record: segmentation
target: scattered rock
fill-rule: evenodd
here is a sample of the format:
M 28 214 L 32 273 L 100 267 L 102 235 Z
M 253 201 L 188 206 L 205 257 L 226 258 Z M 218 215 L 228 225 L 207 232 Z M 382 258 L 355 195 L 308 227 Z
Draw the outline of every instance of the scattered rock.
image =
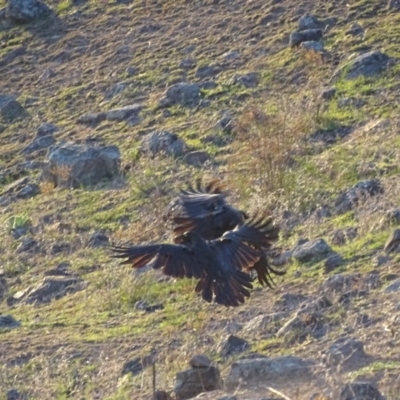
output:
M 8 3 L 6 7 L 6 17 L 18 23 L 28 23 L 36 20 L 41 19 L 49 15 L 52 11 L 47 5 L 47 4 L 39 0 L 8 0 Z
M 192 357 L 189 363 L 192 368 L 201 368 L 208 367 L 211 365 L 212 361 L 206 356 L 202 354 Z
M 287 382 L 303 382 L 308 379 L 312 373 L 312 368 L 314 363 L 310 360 L 292 356 L 281 356 L 283 357 L 270 358 L 248 359 L 237 361 L 231 365 L 231 369 L 226 379 L 225 385 L 228 392 L 236 389 L 240 386 L 241 389 L 246 386 L 256 385 L 259 386 L 261 382 L 268 386 L 287 385 Z
M 400 248 L 400 229 L 395 229 L 389 237 L 386 242 L 384 247 L 384 251 L 388 254 L 394 252 L 399 252 Z
M 56 131 L 57 133 L 58 129 L 57 126 L 51 123 L 50 123 L 44 122 L 46 123 L 42 123 L 37 129 L 36 133 L 36 137 L 38 138 L 50 135 L 53 135 Z
M 10 315 L 0 315 L 0 330 L 5 329 L 11 329 L 19 327 L 22 324 Z
M 236 75 L 232 78 L 231 83 L 234 84 L 238 84 L 242 85 L 247 88 L 253 88 L 257 86 L 259 79 L 259 74 L 255 72 L 251 73 L 249 73 L 241 75 Z
M 385 400 L 381 393 L 379 391 L 374 384 L 367 382 L 355 382 L 351 383 L 347 383 L 341 391 L 340 396 L 340 400 Z
M 59 254 L 65 252 L 70 252 L 71 250 L 71 244 L 67 242 L 59 242 L 61 243 L 56 243 L 51 246 L 50 253 L 53 255 Z
M 252 333 L 256 335 L 259 335 L 265 332 L 269 327 L 271 323 L 275 321 L 282 320 L 287 314 L 283 312 L 278 312 L 272 314 L 260 315 L 252 319 L 245 324 L 243 328 L 243 332 L 247 332 Z
M 124 91 L 127 85 L 127 84 L 123 82 L 119 82 L 106 89 L 105 93 L 104 94 L 104 98 L 105 100 L 109 100 L 116 96 Z
M 353 338 L 348 337 L 344 337 L 338 339 L 331 345 L 327 351 L 325 360 L 327 364 L 334 366 L 340 365 L 341 367 L 345 368 L 356 365 L 357 365 L 368 357 L 364 351 L 364 343 L 360 341 Z
M 318 41 L 305 41 L 300 44 L 300 46 L 301 48 L 307 51 L 312 51 L 316 53 L 320 53 L 323 54 L 326 52 L 322 43 Z
M 28 304 L 37 303 L 46 303 L 55 299 L 59 299 L 67 294 L 71 294 L 84 289 L 85 286 L 82 280 L 78 277 L 60 277 L 50 276 L 44 278 L 36 287 L 27 289 L 20 293 L 14 294 L 14 299 L 18 302 L 23 302 Z
M 115 178 L 119 174 L 120 168 L 120 152 L 117 146 L 110 146 L 106 147 L 100 146 L 96 147 L 67 143 L 52 147 L 49 152 L 48 161 L 43 170 L 41 179 L 51 181 L 57 186 L 77 187 L 97 184 L 103 180 Z
M 324 100 L 330 100 L 335 96 L 336 92 L 336 88 L 332 87 L 331 87 L 324 89 L 321 93 L 320 97 Z
M 24 236 L 28 233 L 31 232 L 31 224 L 27 222 L 27 223 L 21 226 L 17 226 L 17 227 L 11 229 L 11 232 L 10 232 L 14 239 L 19 239 Z
M 27 252 L 37 252 L 38 250 L 38 245 L 37 241 L 30 237 L 25 237 L 23 238 L 22 238 L 21 242 L 18 246 L 16 250 L 16 253 L 19 254 Z
M 195 67 L 196 65 L 196 60 L 190 57 L 183 59 L 180 64 L 180 68 L 185 69 L 190 69 Z
M 382 255 L 377 255 L 373 260 L 373 262 L 374 266 L 379 267 L 388 263 L 389 261 L 390 263 L 390 258 L 388 256 Z
M 212 77 L 216 75 L 220 72 L 220 68 L 216 66 L 208 65 L 204 65 L 206 66 L 201 66 L 196 69 L 195 74 L 195 78 L 202 79 L 209 77 Z
M 140 148 L 141 152 L 149 154 L 154 157 L 157 153 L 164 153 L 168 155 L 177 157 L 182 155 L 186 151 L 187 147 L 184 141 L 175 134 L 164 130 L 155 131 L 145 136 L 142 141 Z
M 350 107 L 359 108 L 363 107 L 366 103 L 366 101 L 364 99 L 352 97 L 347 97 L 340 99 L 338 102 L 338 108 L 343 108 Z
M 322 38 L 322 30 L 320 29 L 308 29 L 303 31 L 297 32 L 292 32 L 290 35 L 289 43 L 291 48 L 299 46 L 302 42 L 313 41 L 320 41 Z
M 219 350 L 218 350 L 221 356 L 221 357 L 226 358 L 234 354 L 240 353 L 250 348 L 250 344 L 245 340 L 233 335 L 229 335 L 226 339 L 221 342 L 219 346 Z
M 8 400 L 28 400 L 28 396 L 27 398 L 26 394 L 22 393 L 16 389 L 11 389 L 7 391 L 6 398 Z
M 71 265 L 69 262 L 62 262 L 56 266 L 56 268 L 49 270 L 48 270 L 44 272 L 44 276 L 66 276 L 70 275 L 70 273 L 69 269 Z
M 307 13 L 300 17 L 300 18 L 298 22 L 298 30 L 301 31 L 312 29 L 317 29 L 320 27 L 320 23 L 318 19 L 314 16 L 308 13 Z
M 52 134 L 50 134 L 45 136 L 41 136 L 37 138 L 32 142 L 25 147 L 22 151 L 23 154 L 30 154 L 37 151 L 45 149 L 51 146 L 55 141 L 55 140 Z
M 26 199 L 34 197 L 40 193 L 40 190 L 38 185 L 34 183 L 30 183 L 28 184 L 16 192 L 16 198 L 21 199 Z
M 237 60 L 240 59 L 240 53 L 236 51 L 230 50 L 222 55 L 222 58 L 227 62 L 232 62 Z
M 141 357 L 137 357 L 124 363 L 122 369 L 121 374 L 124 375 L 132 372 L 132 376 L 135 376 L 142 372 L 144 368 Z
M 381 73 L 388 68 L 390 61 L 390 57 L 380 51 L 376 50 L 361 55 L 352 60 L 340 68 L 333 74 L 332 79 L 336 79 L 342 77 L 346 79 L 353 79 L 357 78 L 361 76 L 367 77 L 371 77 Z
M 97 124 L 105 120 L 106 118 L 106 113 L 104 112 L 94 113 L 96 112 L 89 112 L 80 116 L 77 120 L 78 123 L 91 125 L 93 124 Z
M 395 208 L 388 211 L 387 210 L 386 217 L 387 221 L 391 224 L 400 224 L 400 208 Z
M 388 0 L 387 8 L 390 12 L 390 10 L 395 11 L 399 11 L 400 9 L 400 0 Z
M 174 388 L 174 392 L 177 400 L 183 400 L 192 398 L 203 392 L 218 390 L 222 388 L 223 384 L 220 374 L 219 369 L 215 367 L 209 366 L 210 367 L 194 368 L 177 373 L 176 378 L 176 383 Z
M 346 227 L 348 228 L 344 228 L 336 230 L 333 234 L 331 240 L 334 245 L 340 246 L 344 245 L 353 240 L 357 237 L 358 233 L 358 229 L 355 227 Z
M 161 390 L 157 390 L 155 393 L 155 400 L 173 400 L 171 396 L 166 392 Z
M 299 293 L 284 293 L 275 303 L 275 307 L 282 311 L 291 311 L 297 308 L 302 303 L 308 300 L 309 298 Z
M 347 291 L 351 289 L 353 285 L 357 280 L 357 276 L 351 275 L 335 274 L 335 275 L 328 277 L 323 283 L 320 288 L 320 292 L 329 294 L 342 293 Z
M 202 166 L 205 162 L 209 160 L 210 158 L 209 154 L 205 151 L 199 151 L 193 151 L 186 154 L 183 160 L 188 164 L 193 166 L 198 167 Z
M 400 279 L 397 279 L 385 288 L 384 292 L 386 293 L 399 292 L 400 290 Z
M 169 107 L 173 105 L 178 104 L 184 106 L 197 105 L 200 99 L 200 88 L 197 84 L 187 83 L 178 83 L 171 86 L 166 90 L 159 102 L 160 107 Z
M 361 26 L 361 25 L 357 23 L 353 23 L 349 29 L 347 30 L 345 34 L 348 36 L 363 36 L 364 34 L 364 30 Z
M 18 101 L 12 98 L 7 98 L 2 96 L 0 99 L 0 116 L 2 116 L 4 120 L 8 121 L 12 121 L 25 115 L 26 113 L 25 109 L 22 106 Z
M 130 105 L 123 107 L 119 108 L 110 110 L 104 113 L 107 120 L 112 121 L 116 121 L 120 122 L 137 115 L 141 110 L 142 108 L 143 107 L 139 104 L 132 104 L 134 105 Z
M 103 247 L 108 245 L 109 244 L 109 240 L 108 236 L 104 234 L 105 233 L 98 231 L 100 232 L 94 232 L 89 239 L 88 244 L 87 242 L 87 247 L 94 248 Z
M 227 115 L 225 115 L 217 121 L 217 122 L 214 126 L 215 129 L 221 130 L 225 133 L 230 134 L 232 131 L 234 127 L 234 123 L 231 117 Z
M 358 204 L 360 200 L 364 200 L 369 197 L 379 194 L 383 193 L 383 188 L 379 180 L 368 180 L 364 181 L 361 181 L 345 192 L 338 196 L 335 202 L 335 210 L 337 214 L 342 214 L 352 210 L 354 206 Z
M 139 300 L 141 301 L 136 302 L 134 307 L 135 307 L 136 310 L 143 311 L 146 313 L 151 313 L 158 310 L 164 309 L 164 308 L 163 304 L 159 304 L 149 305 L 147 301 L 143 300 Z
M 328 258 L 324 263 L 324 271 L 325 273 L 329 273 L 336 269 L 344 264 L 344 260 L 342 256 L 339 254 L 334 254 Z
M 324 239 L 317 239 L 312 241 L 307 242 L 296 247 L 293 251 L 293 258 L 301 262 L 305 262 L 316 261 L 327 257 L 327 255 L 333 253 L 333 252 L 329 245 L 325 241 Z

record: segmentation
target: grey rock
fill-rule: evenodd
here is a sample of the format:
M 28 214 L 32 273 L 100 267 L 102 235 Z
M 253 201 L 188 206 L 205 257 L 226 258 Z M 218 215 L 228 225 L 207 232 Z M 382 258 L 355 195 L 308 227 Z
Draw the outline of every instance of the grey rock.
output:
M 23 154 L 30 154 L 37 151 L 45 149 L 51 146 L 55 141 L 55 139 L 52 134 L 48 134 L 50 135 L 42 136 L 37 138 L 31 143 L 26 146 L 22 151 Z
M 357 280 L 357 276 L 351 275 L 335 274 L 335 275 L 328 277 L 322 284 L 320 288 L 320 292 L 325 293 L 332 294 L 345 292 L 351 289 L 353 285 Z
M 357 237 L 358 233 L 358 229 L 355 227 L 346 227 L 348 228 L 344 228 L 336 230 L 335 230 L 332 236 L 331 240 L 334 245 L 341 246 L 353 240 Z
M 133 116 L 135 116 L 141 111 L 142 107 L 140 104 L 132 104 L 134 105 L 130 105 L 123 107 L 107 111 L 105 114 L 106 115 L 106 119 L 110 121 L 116 121 L 120 122 L 132 117 Z
M 38 20 L 51 14 L 51 9 L 47 5 L 47 4 L 39 0 L 9 0 L 6 9 L 6 17 L 16 22 L 21 23 L 26 23 Z
M 237 74 L 231 79 L 231 83 L 234 84 L 239 84 L 247 88 L 253 88 L 257 86 L 259 79 L 259 74 L 255 72 L 244 74 L 239 75 Z
M 96 112 L 89 112 L 80 116 L 77 120 L 78 123 L 91 125 L 93 124 L 97 124 L 105 120 L 106 118 L 106 113 L 104 112 L 94 113 Z
M 50 253 L 53 255 L 59 254 L 65 252 L 70 252 L 71 250 L 71 244 L 67 242 L 58 242 L 60 243 L 56 243 L 51 246 Z
M 257 385 L 261 382 L 268 386 L 275 386 L 281 384 L 287 385 L 287 382 L 302 382 L 310 377 L 314 363 L 310 360 L 292 356 L 280 356 L 282 357 L 270 358 L 247 359 L 234 362 L 231 366 L 231 369 L 226 379 L 225 384 L 227 391 L 232 391 L 236 389 L 240 386 L 241 389 L 246 386 Z
M 31 231 L 31 225 L 29 224 L 24 224 L 26 225 L 15 227 L 17 228 L 13 228 L 10 233 L 14 239 L 18 239 L 24 236 L 29 232 Z
M 320 95 L 323 100 L 330 100 L 335 96 L 336 92 L 336 88 L 332 87 L 331 87 L 324 89 L 321 93 L 321 95 Z
M 383 188 L 379 180 L 368 180 L 364 181 L 361 181 L 345 192 L 338 196 L 335 202 L 335 210 L 337 214 L 342 214 L 351 210 L 358 204 L 360 200 L 364 200 L 369 197 L 375 196 L 375 195 L 383 193 Z
M 230 50 L 222 55 L 222 57 L 225 61 L 230 62 L 236 61 L 236 60 L 240 59 L 240 53 L 236 51 Z
M 43 279 L 38 285 L 32 288 L 29 288 L 23 292 L 21 296 L 17 296 L 17 300 L 28 304 L 39 303 L 46 303 L 60 298 L 64 296 L 84 289 L 86 284 L 78 277 L 70 276 L 66 277 L 48 276 Z
M 386 293 L 399 292 L 400 290 L 400 279 L 397 279 L 386 287 L 384 291 Z
M 105 100 L 109 100 L 116 96 L 124 91 L 127 85 L 127 84 L 123 82 L 119 82 L 106 89 L 105 93 L 104 94 L 104 98 Z
M 204 81 L 200 83 L 199 82 L 199 87 L 202 89 L 206 90 L 210 90 L 214 89 L 219 86 L 218 85 L 216 82 L 207 80 L 209 81 Z
M 22 106 L 17 100 L 11 99 L 8 101 L 2 102 L 2 104 L 0 104 L 0 115 L 7 121 L 12 121 L 25 115 L 26 113 L 25 109 Z
M 191 358 L 189 365 L 193 368 L 201 368 L 208 367 L 211 365 L 212 361 L 206 356 L 202 354 L 200 354 Z
M 205 65 L 205 66 L 198 67 L 195 72 L 195 78 L 202 79 L 209 77 L 212 77 L 216 75 L 220 72 L 220 68 L 216 66 Z
M 285 251 L 276 257 L 271 260 L 271 264 L 275 266 L 281 266 L 285 265 L 290 262 L 292 258 L 293 252 L 292 250 L 289 250 Z
M 366 101 L 360 98 L 350 97 L 346 97 L 341 99 L 338 101 L 338 106 L 339 108 L 343 108 L 350 107 L 359 108 L 363 107 L 366 103 Z
M 205 151 L 199 151 L 193 151 L 186 154 L 183 160 L 188 164 L 193 166 L 198 167 L 202 166 L 205 162 L 209 160 L 210 158 L 209 154 Z
M 94 232 L 89 239 L 88 244 L 87 242 L 87 247 L 94 248 L 103 247 L 108 245 L 109 243 L 109 239 L 107 235 L 106 235 L 102 232 Z
M 132 66 L 128 66 L 125 71 L 127 76 L 130 77 L 134 76 L 134 75 L 138 74 L 139 70 L 138 68 Z
M 325 51 L 324 47 L 322 43 L 318 41 L 305 41 L 300 44 L 300 46 L 301 48 L 307 51 L 312 51 L 318 53 L 325 53 Z
M 163 304 L 158 304 L 150 305 L 147 301 L 143 300 L 139 300 L 141 301 L 137 301 L 134 306 L 136 310 L 143 311 L 146 313 L 150 313 L 154 312 L 158 310 L 164 309 L 164 308 Z
M 49 270 L 48 270 L 44 272 L 44 276 L 66 276 L 70 275 L 70 273 L 69 269 L 71 265 L 69 262 L 62 262 L 56 266 L 56 268 Z
M 220 397 L 216 400 L 238 400 L 238 398 L 236 396 L 232 395 L 228 395 L 226 396 Z
M 21 392 L 16 389 L 11 389 L 7 391 L 6 395 L 6 399 L 9 400 L 28 400 L 28 399 L 27 395 Z
M 218 368 L 212 366 L 205 368 L 196 368 L 190 369 L 177 373 L 176 378 L 176 382 L 174 388 L 174 392 L 177 400 L 191 399 L 201 393 L 211 391 L 222 389 L 223 383 Z
M 373 383 L 367 382 L 352 382 L 345 385 L 341 391 L 340 396 L 340 400 L 385 400 L 383 396 L 376 387 Z
M 38 244 L 37 241 L 30 237 L 23 237 L 21 241 L 16 250 L 17 255 L 18 254 L 28 252 L 36 252 L 38 248 Z
M 353 23 L 349 29 L 347 30 L 345 34 L 348 36 L 363 36 L 364 34 L 364 30 L 361 26 L 361 25 L 357 23 Z
M 322 38 L 322 30 L 320 29 L 309 29 L 298 32 L 291 32 L 289 40 L 289 44 L 291 48 L 299 46 L 302 42 L 313 41 L 320 41 Z
M 357 57 L 338 69 L 333 75 L 331 79 L 336 79 L 340 77 L 347 79 L 353 79 L 357 78 L 361 76 L 367 77 L 371 77 L 381 73 L 387 69 L 391 61 L 390 57 L 380 51 L 376 50 L 361 55 Z
M 277 321 L 282 320 L 287 314 L 283 312 L 279 312 L 271 314 L 260 315 L 252 319 L 246 323 L 243 327 L 243 332 L 248 332 L 254 334 L 261 334 L 268 330 L 271 323 Z
M 334 254 L 328 258 L 324 263 L 324 271 L 325 273 L 329 273 L 336 269 L 344 264 L 344 260 L 342 256 L 339 254 Z
M 367 357 L 366 353 L 364 351 L 364 344 L 360 341 L 350 337 L 343 337 L 335 341 L 328 349 L 325 355 L 326 355 L 325 362 L 330 365 L 335 366 L 340 365 L 344 368 L 351 366 L 358 363 Z
M 234 127 L 234 123 L 232 118 L 231 117 L 226 115 L 219 119 L 217 122 L 214 126 L 215 129 L 221 130 L 225 133 L 226 133 L 230 134 L 232 131 Z
M 140 357 L 138 357 L 124 363 L 122 369 L 121 374 L 124 375 L 130 373 L 134 376 L 138 375 L 138 374 L 144 370 L 143 366 L 142 361 Z
M 286 311 L 290 311 L 295 309 L 297 308 L 303 303 L 309 299 L 308 297 L 299 293 L 284 293 L 275 303 L 275 307 L 276 307 L 280 310 Z
M 52 135 L 56 132 L 58 131 L 58 127 L 55 125 L 54 124 L 45 122 L 46 123 L 42 123 L 37 129 L 36 133 L 36 137 L 39 138 L 45 136 Z
M 400 229 L 395 229 L 388 238 L 386 242 L 384 247 L 384 251 L 388 254 L 394 252 L 396 253 L 400 251 Z
M 400 224 L 400 208 L 393 208 L 395 209 L 388 210 L 386 214 L 386 217 L 389 223 L 394 224 Z
M 190 69 L 195 67 L 196 65 L 196 60 L 190 57 L 182 60 L 180 64 L 180 68 L 185 69 Z
M 400 0 L 388 0 L 387 9 L 390 11 L 399 11 L 400 9 Z
M 169 107 L 178 104 L 182 106 L 186 106 L 197 105 L 200 100 L 200 89 L 199 85 L 191 83 L 185 83 L 181 82 L 173 85 L 168 88 L 164 93 L 159 102 L 159 107 Z
M 51 181 L 57 186 L 78 187 L 80 186 L 93 185 L 105 180 L 109 180 L 115 178 L 120 173 L 120 152 L 117 146 L 111 146 L 105 147 L 101 146 L 95 147 L 67 143 L 54 146 L 49 150 L 48 161 L 44 168 L 42 179 L 46 179 Z
M 16 320 L 15 318 L 10 315 L 0 315 L 0 330 L 5 329 L 11 329 L 19 327 L 21 324 L 21 322 Z
M 159 131 L 155 131 L 145 136 L 142 141 L 140 148 L 141 152 L 154 156 L 159 153 L 164 153 L 168 155 L 177 157 L 183 155 L 187 148 L 186 143 L 175 134 L 164 130 Z
M 306 262 L 319 260 L 327 257 L 327 255 L 332 253 L 332 249 L 330 247 L 325 241 L 324 239 L 317 239 L 300 245 L 296 247 L 293 251 L 293 258 L 301 262 Z
M 235 322 L 228 322 L 230 323 L 226 324 L 223 330 L 226 333 L 230 334 L 234 334 L 241 330 L 244 327 L 240 324 Z
M 31 198 L 36 196 L 40 193 L 40 189 L 38 185 L 33 183 L 29 183 L 31 184 L 28 184 L 16 192 L 16 197 L 20 199 L 26 199 Z
M 300 17 L 300 18 L 298 22 L 298 30 L 301 31 L 311 29 L 318 29 L 321 25 L 318 19 L 314 16 L 308 13 L 307 13 Z
M 379 267 L 386 264 L 390 262 L 390 258 L 388 256 L 382 255 L 377 255 L 373 260 L 373 265 L 377 267 Z
M 226 358 L 234 354 L 240 353 L 250 348 L 250 344 L 245 340 L 233 335 L 230 335 L 220 343 L 219 348 L 218 350 L 221 356 L 221 357 Z

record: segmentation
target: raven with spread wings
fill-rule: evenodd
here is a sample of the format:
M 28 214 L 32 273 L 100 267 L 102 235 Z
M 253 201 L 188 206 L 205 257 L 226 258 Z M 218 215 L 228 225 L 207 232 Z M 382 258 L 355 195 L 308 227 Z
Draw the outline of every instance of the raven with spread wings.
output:
M 124 259 L 123 264 L 130 264 L 135 268 L 140 268 L 150 264 L 153 269 L 160 269 L 165 275 L 177 278 L 194 278 L 199 280 L 194 291 L 202 294 L 202 298 L 208 302 L 214 301 L 225 306 L 237 306 L 243 303 L 250 295 L 249 289 L 252 289 L 252 278 L 248 272 L 264 254 L 260 249 L 267 248 L 270 244 L 271 219 L 263 217 L 253 217 L 234 229 L 225 231 L 218 239 L 207 240 L 194 230 L 179 234 L 179 243 L 169 244 L 156 244 L 138 245 L 129 247 L 117 246 L 112 247 L 114 257 Z
M 213 180 L 203 188 L 198 180 L 196 187 L 189 186 L 188 190 L 181 190 L 181 195 L 170 204 L 167 216 L 174 224 L 174 243 L 180 243 L 185 232 L 194 232 L 198 234 L 206 240 L 213 240 L 219 238 L 226 232 L 244 224 L 248 217 L 246 213 L 233 207 L 227 203 L 226 199 L 227 195 L 217 180 Z M 256 271 L 259 283 L 262 285 L 266 285 L 271 288 L 274 284 L 272 275 L 283 276 L 285 271 L 272 268 L 268 261 L 266 254 L 276 240 L 277 241 L 279 233 L 279 227 L 273 225 L 272 219 L 269 219 L 267 224 L 262 228 L 265 235 L 265 242 L 261 245 L 253 243 L 248 237 L 246 243 L 264 254 L 248 269 Z

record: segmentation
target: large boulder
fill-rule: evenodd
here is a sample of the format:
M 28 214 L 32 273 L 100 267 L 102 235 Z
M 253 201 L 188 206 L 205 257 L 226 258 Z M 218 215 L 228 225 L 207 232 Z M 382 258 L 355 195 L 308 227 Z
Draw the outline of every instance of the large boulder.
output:
M 39 0 L 9 0 L 6 9 L 6 17 L 16 22 L 21 23 L 28 23 L 46 16 L 51 13 L 51 9 L 47 5 L 47 4 Z
M 225 381 L 226 388 L 229 392 L 239 387 L 263 384 L 269 386 L 275 386 L 287 385 L 288 381 L 294 383 L 309 380 L 312 375 L 312 371 L 313 361 L 293 356 L 280 356 L 282 357 L 247 359 L 237 361 L 232 364 L 231 369 Z
M 95 147 L 68 143 L 57 146 L 50 149 L 48 157 L 48 162 L 45 166 L 42 175 L 42 179 L 51 181 L 57 186 L 63 186 L 76 187 L 96 184 L 104 180 L 108 180 L 117 176 L 120 170 L 121 156 L 118 147 L 114 146 L 102 147 L 104 146 Z

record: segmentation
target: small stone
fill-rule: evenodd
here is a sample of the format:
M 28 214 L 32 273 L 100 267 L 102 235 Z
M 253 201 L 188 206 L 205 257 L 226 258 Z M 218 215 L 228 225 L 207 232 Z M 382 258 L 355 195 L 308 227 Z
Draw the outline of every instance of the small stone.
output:
M 339 229 L 334 232 L 332 236 L 331 240 L 334 245 L 341 246 L 353 240 L 357 237 L 358 233 L 358 229 L 355 227 L 349 227 L 347 228 Z
M 329 273 L 336 269 L 344 264 L 344 260 L 342 256 L 339 254 L 334 254 L 328 258 L 324 263 L 324 271 L 325 273 Z
M 357 23 L 353 23 L 349 29 L 347 30 L 345 34 L 348 36 L 363 36 L 364 34 L 364 30 L 361 26 L 361 25 Z
M 40 19 L 44 18 L 52 13 L 51 9 L 49 8 L 47 4 L 39 0 L 9 0 L 6 9 L 6 18 L 10 19 L 18 23 L 28 23 Z
M 196 66 L 196 62 L 195 59 L 191 58 L 186 58 L 182 60 L 180 64 L 180 68 L 185 69 L 190 69 L 195 67 Z
M 298 24 L 298 30 L 301 31 L 311 29 L 317 29 L 320 27 L 320 23 L 316 17 L 308 13 L 306 13 L 299 19 Z
M 7 121 L 12 121 L 18 118 L 23 116 L 26 112 L 25 110 L 19 102 L 13 99 L 0 105 L 0 115 Z
M 201 354 L 193 357 L 191 359 L 189 363 L 192 368 L 205 368 L 210 366 L 212 362 L 207 356 Z
M 330 100 L 335 96 L 336 92 L 336 88 L 332 87 L 322 90 L 321 95 L 320 95 L 323 100 Z
M 330 247 L 325 241 L 324 239 L 315 239 L 317 240 L 310 241 L 301 245 L 297 246 L 293 251 L 293 258 L 301 262 L 307 262 L 319 260 L 323 258 L 326 258 L 328 254 L 332 253 L 332 249 Z
M 142 362 L 140 357 L 138 357 L 124 363 L 122 369 L 121 374 L 124 375 L 132 372 L 132 376 L 138 375 L 141 371 L 142 373 L 143 367 Z
M 399 292 L 400 290 L 400 279 L 397 280 L 393 282 L 385 288 L 384 292 L 386 293 Z
M 31 153 L 45 149 L 51 146 L 55 141 L 55 140 L 52 134 L 48 134 L 50 135 L 41 136 L 37 138 L 23 149 L 22 152 L 24 154 L 31 154 Z
M 6 398 L 8 400 L 27 400 L 28 398 L 26 395 L 20 392 L 16 389 L 11 389 L 7 391 Z
M 54 134 L 54 133 L 58 131 L 58 130 L 57 126 L 51 123 L 44 122 L 46 123 L 42 123 L 37 129 L 36 133 L 36 137 L 41 137 Z
M 226 358 L 234 354 L 236 354 L 244 351 L 250 348 L 250 344 L 245 340 L 233 335 L 229 335 L 228 338 L 222 341 L 219 347 L 219 351 L 220 355 L 224 358 Z
M 178 83 L 171 86 L 165 91 L 162 97 L 159 101 L 159 107 L 169 107 L 178 104 L 184 106 L 190 106 L 197 105 L 200 100 L 200 87 L 196 84 L 186 83 Z
M 154 156 L 159 153 L 164 153 L 167 155 L 178 157 L 182 155 L 186 151 L 187 147 L 186 143 L 177 135 L 173 133 L 169 132 L 165 130 L 161 130 L 152 132 L 144 137 L 141 144 L 140 149 L 143 153 L 147 153 L 152 156 Z
M 193 151 L 191 152 L 186 154 L 184 158 L 184 161 L 188 164 L 197 167 L 199 167 L 209 160 L 210 158 L 209 154 L 205 151 Z
M 374 384 L 367 382 L 354 382 L 352 383 L 347 383 L 343 388 L 340 394 L 340 400 L 384 400 L 384 398 Z
M 204 65 L 206 66 L 201 66 L 196 69 L 195 74 L 195 78 L 203 79 L 208 77 L 212 77 L 216 75 L 220 72 L 220 68 L 216 66 Z
M 11 329 L 19 327 L 22 324 L 10 315 L 0 315 L 0 330 L 5 329 Z
M 400 251 L 400 229 L 395 229 L 392 233 L 387 240 L 384 247 L 384 251 L 388 254 L 393 252 L 397 252 L 396 253 Z
M 35 252 L 37 249 L 38 244 L 37 241 L 30 237 L 24 237 L 19 245 L 16 250 L 16 253 L 21 254 L 19 253 L 30 252 Z
M 80 116 L 77 120 L 78 123 L 85 124 L 96 124 L 101 122 L 106 119 L 106 115 L 104 112 L 96 113 L 92 112 L 88 112 Z
M 311 41 L 318 41 L 322 39 L 322 30 L 320 29 L 309 29 L 299 32 L 292 32 L 290 35 L 290 40 L 289 38 L 290 46 L 291 48 L 299 46 L 302 42 Z
M 107 120 L 120 122 L 132 117 L 132 116 L 136 115 L 141 111 L 142 107 L 140 104 L 135 104 L 111 110 L 110 110 L 104 113 Z
M 300 44 L 300 47 L 307 51 L 312 51 L 316 53 L 325 53 L 325 51 L 324 47 L 322 43 L 318 41 L 305 41 Z
M 390 258 L 384 255 L 379 255 L 375 257 L 373 261 L 374 266 L 379 267 L 386 264 L 390 262 Z
M 164 309 L 164 308 L 163 304 L 159 304 L 149 305 L 145 300 L 141 300 L 141 301 L 136 302 L 134 306 L 136 310 L 143 311 L 146 313 L 151 313 L 155 311 Z
M 88 244 L 87 242 L 87 247 L 94 248 L 103 247 L 108 245 L 109 244 L 109 240 L 108 236 L 101 232 L 94 232 L 89 239 Z
M 348 337 L 344 337 L 335 341 L 329 348 L 327 354 L 326 362 L 331 365 L 341 365 L 342 367 L 346 367 L 352 365 L 357 362 L 366 358 L 366 355 L 364 351 L 364 343 L 360 341 L 353 338 Z
M 259 74 L 255 72 L 251 73 L 249 73 L 241 75 L 235 75 L 231 80 L 231 84 L 239 84 L 247 88 L 253 88 L 257 86 L 259 79 Z

